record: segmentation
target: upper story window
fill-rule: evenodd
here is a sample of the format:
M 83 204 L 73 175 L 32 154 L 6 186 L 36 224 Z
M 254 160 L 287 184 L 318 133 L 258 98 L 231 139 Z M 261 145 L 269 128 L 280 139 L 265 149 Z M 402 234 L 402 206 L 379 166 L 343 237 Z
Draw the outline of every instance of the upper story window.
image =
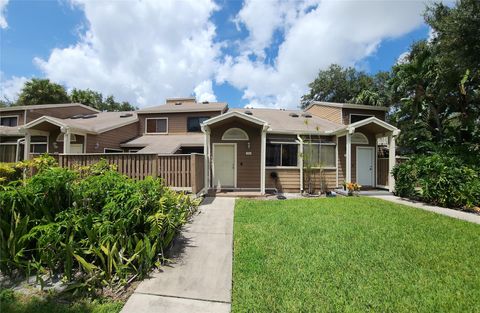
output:
M 145 133 L 156 134 L 164 134 L 168 133 L 168 118 L 146 118 L 146 128 Z
M 0 125 L 3 126 L 8 126 L 13 127 L 18 125 L 18 116 L 0 116 Z
M 294 143 L 270 143 L 266 145 L 266 166 L 273 166 L 271 167 L 280 166 L 287 166 L 296 167 L 298 164 L 298 144 Z
M 187 131 L 190 132 L 200 132 L 201 130 L 201 126 L 199 125 L 210 118 L 209 116 L 199 116 L 197 117 L 188 117 L 187 120 Z
M 375 115 L 363 114 L 350 114 L 350 123 L 354 123 L 371 117 Z

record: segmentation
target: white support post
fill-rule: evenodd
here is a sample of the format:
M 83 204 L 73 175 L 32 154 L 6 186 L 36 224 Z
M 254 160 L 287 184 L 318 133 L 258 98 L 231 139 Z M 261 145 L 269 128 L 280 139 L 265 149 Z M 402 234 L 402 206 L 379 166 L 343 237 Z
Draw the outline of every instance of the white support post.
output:
M 336 187 L 339 187 L 339 163 L 338 152 L 339 138 L 340 137 L 336 136 L 335 157 L 336 167 Z
M 395 166 L 396 160 L 396 149 L 395 134 L 391 133 L 388 137 L 389 149 L 389 167 L 388 184 L 388 188 L 390 192 L 393 192 L 395 187 L 395 180 L 393 175 L 392 174 L 393 167 Z
M 28 131 L 27 130 L 25 134 L 24 151 L 24 160 L 29 160 L 30 155 L 31 139 L 31 133 Z
M 69 154 L 70 152 L 70 145 L 71 135 L 68 129 L 64 133 L 64 138 L 63 153 L 65 154 Z
M 346 135 L 346 182 L 351 182 L 351 169 L 352 165 L 351 158 L 351 134 L 349 130 Z
M 206 126 L 201 129 L 204 133 L 204 188 L 208 191 L 210 187 L 210 181 L 209 176 L 210 178 L 210 130 L 208 126 Z
M 300 177 L 300 192 L 303 193 L 304 177 L 303 179 L 304 174 L 304 170 L 303 155 L 304 151 L 303 140 L 300 135 L 297 135 L 297 138 L 300 143 L 299 159 Z
M 266 149 L 266 134 L 268 127 L 268 125 L 264 125 L 262 128 L 261 139 L 261 163 L 260 184 L 260 191 L 263 196 L 265 193 L 265 169 Z

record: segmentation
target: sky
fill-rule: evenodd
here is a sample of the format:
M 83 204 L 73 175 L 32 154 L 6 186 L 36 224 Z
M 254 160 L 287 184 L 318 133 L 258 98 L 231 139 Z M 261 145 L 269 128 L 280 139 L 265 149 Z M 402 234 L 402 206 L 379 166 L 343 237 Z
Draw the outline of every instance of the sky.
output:
M 422 18 L 426 2 L 411 0 L 314 0 L 281 1 L 277 0 L 140 0 L 99 0 L 56 0 L 46 1 L 0 0 L 0 97 L 15 100 L 24 82 L 32 78 L 47 78 L 70 89 L 77 88 L 95 90 L 141 107 L 163 104 L 166 98 L 194 96 L 200 101 L 225 101 L 232 107 L 252 106 L 257 107 L 294 108 L 299 106 L 301 96 L 308 92 L 308 85 L 319 72 L 333 63 L 354 67 L 372 74 L 389 69 L 414 41 L 428 37 L 429 31 Z

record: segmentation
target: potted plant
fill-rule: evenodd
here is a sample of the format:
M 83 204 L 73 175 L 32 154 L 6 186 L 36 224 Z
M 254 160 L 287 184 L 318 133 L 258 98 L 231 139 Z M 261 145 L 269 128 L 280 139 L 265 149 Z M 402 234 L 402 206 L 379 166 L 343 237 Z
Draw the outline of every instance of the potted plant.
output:
M 362 186 L 356 183 L 353 183 L 349 182 L 351 183 L 346 183 L 346 187 L 348 191 L 348 196 L 358 195 L 358 193 L 361 187 Z

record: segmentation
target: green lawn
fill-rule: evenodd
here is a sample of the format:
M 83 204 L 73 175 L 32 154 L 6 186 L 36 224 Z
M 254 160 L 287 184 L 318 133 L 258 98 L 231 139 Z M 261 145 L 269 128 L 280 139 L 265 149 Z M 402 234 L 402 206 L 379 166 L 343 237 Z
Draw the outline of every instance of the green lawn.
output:
M 70 299 L 62 299 L 50 296 L 43 299 L 37 296 L 27 296 L 20 293 L 15 293 L 10 289 L 0 289 L 0 312 L 3 313 L 72 313 L 118 313 L 123 306 L 123 302 L 106 299 L 95 299 L 97 300 L 79 299 L 74 300 Z
M 349 198 L 306 199 L 279 201 L 237 200 L 234 225 L 233 312 L 471 312 L 480 312 L 480 226 L 424 211 L 371 198 Z

